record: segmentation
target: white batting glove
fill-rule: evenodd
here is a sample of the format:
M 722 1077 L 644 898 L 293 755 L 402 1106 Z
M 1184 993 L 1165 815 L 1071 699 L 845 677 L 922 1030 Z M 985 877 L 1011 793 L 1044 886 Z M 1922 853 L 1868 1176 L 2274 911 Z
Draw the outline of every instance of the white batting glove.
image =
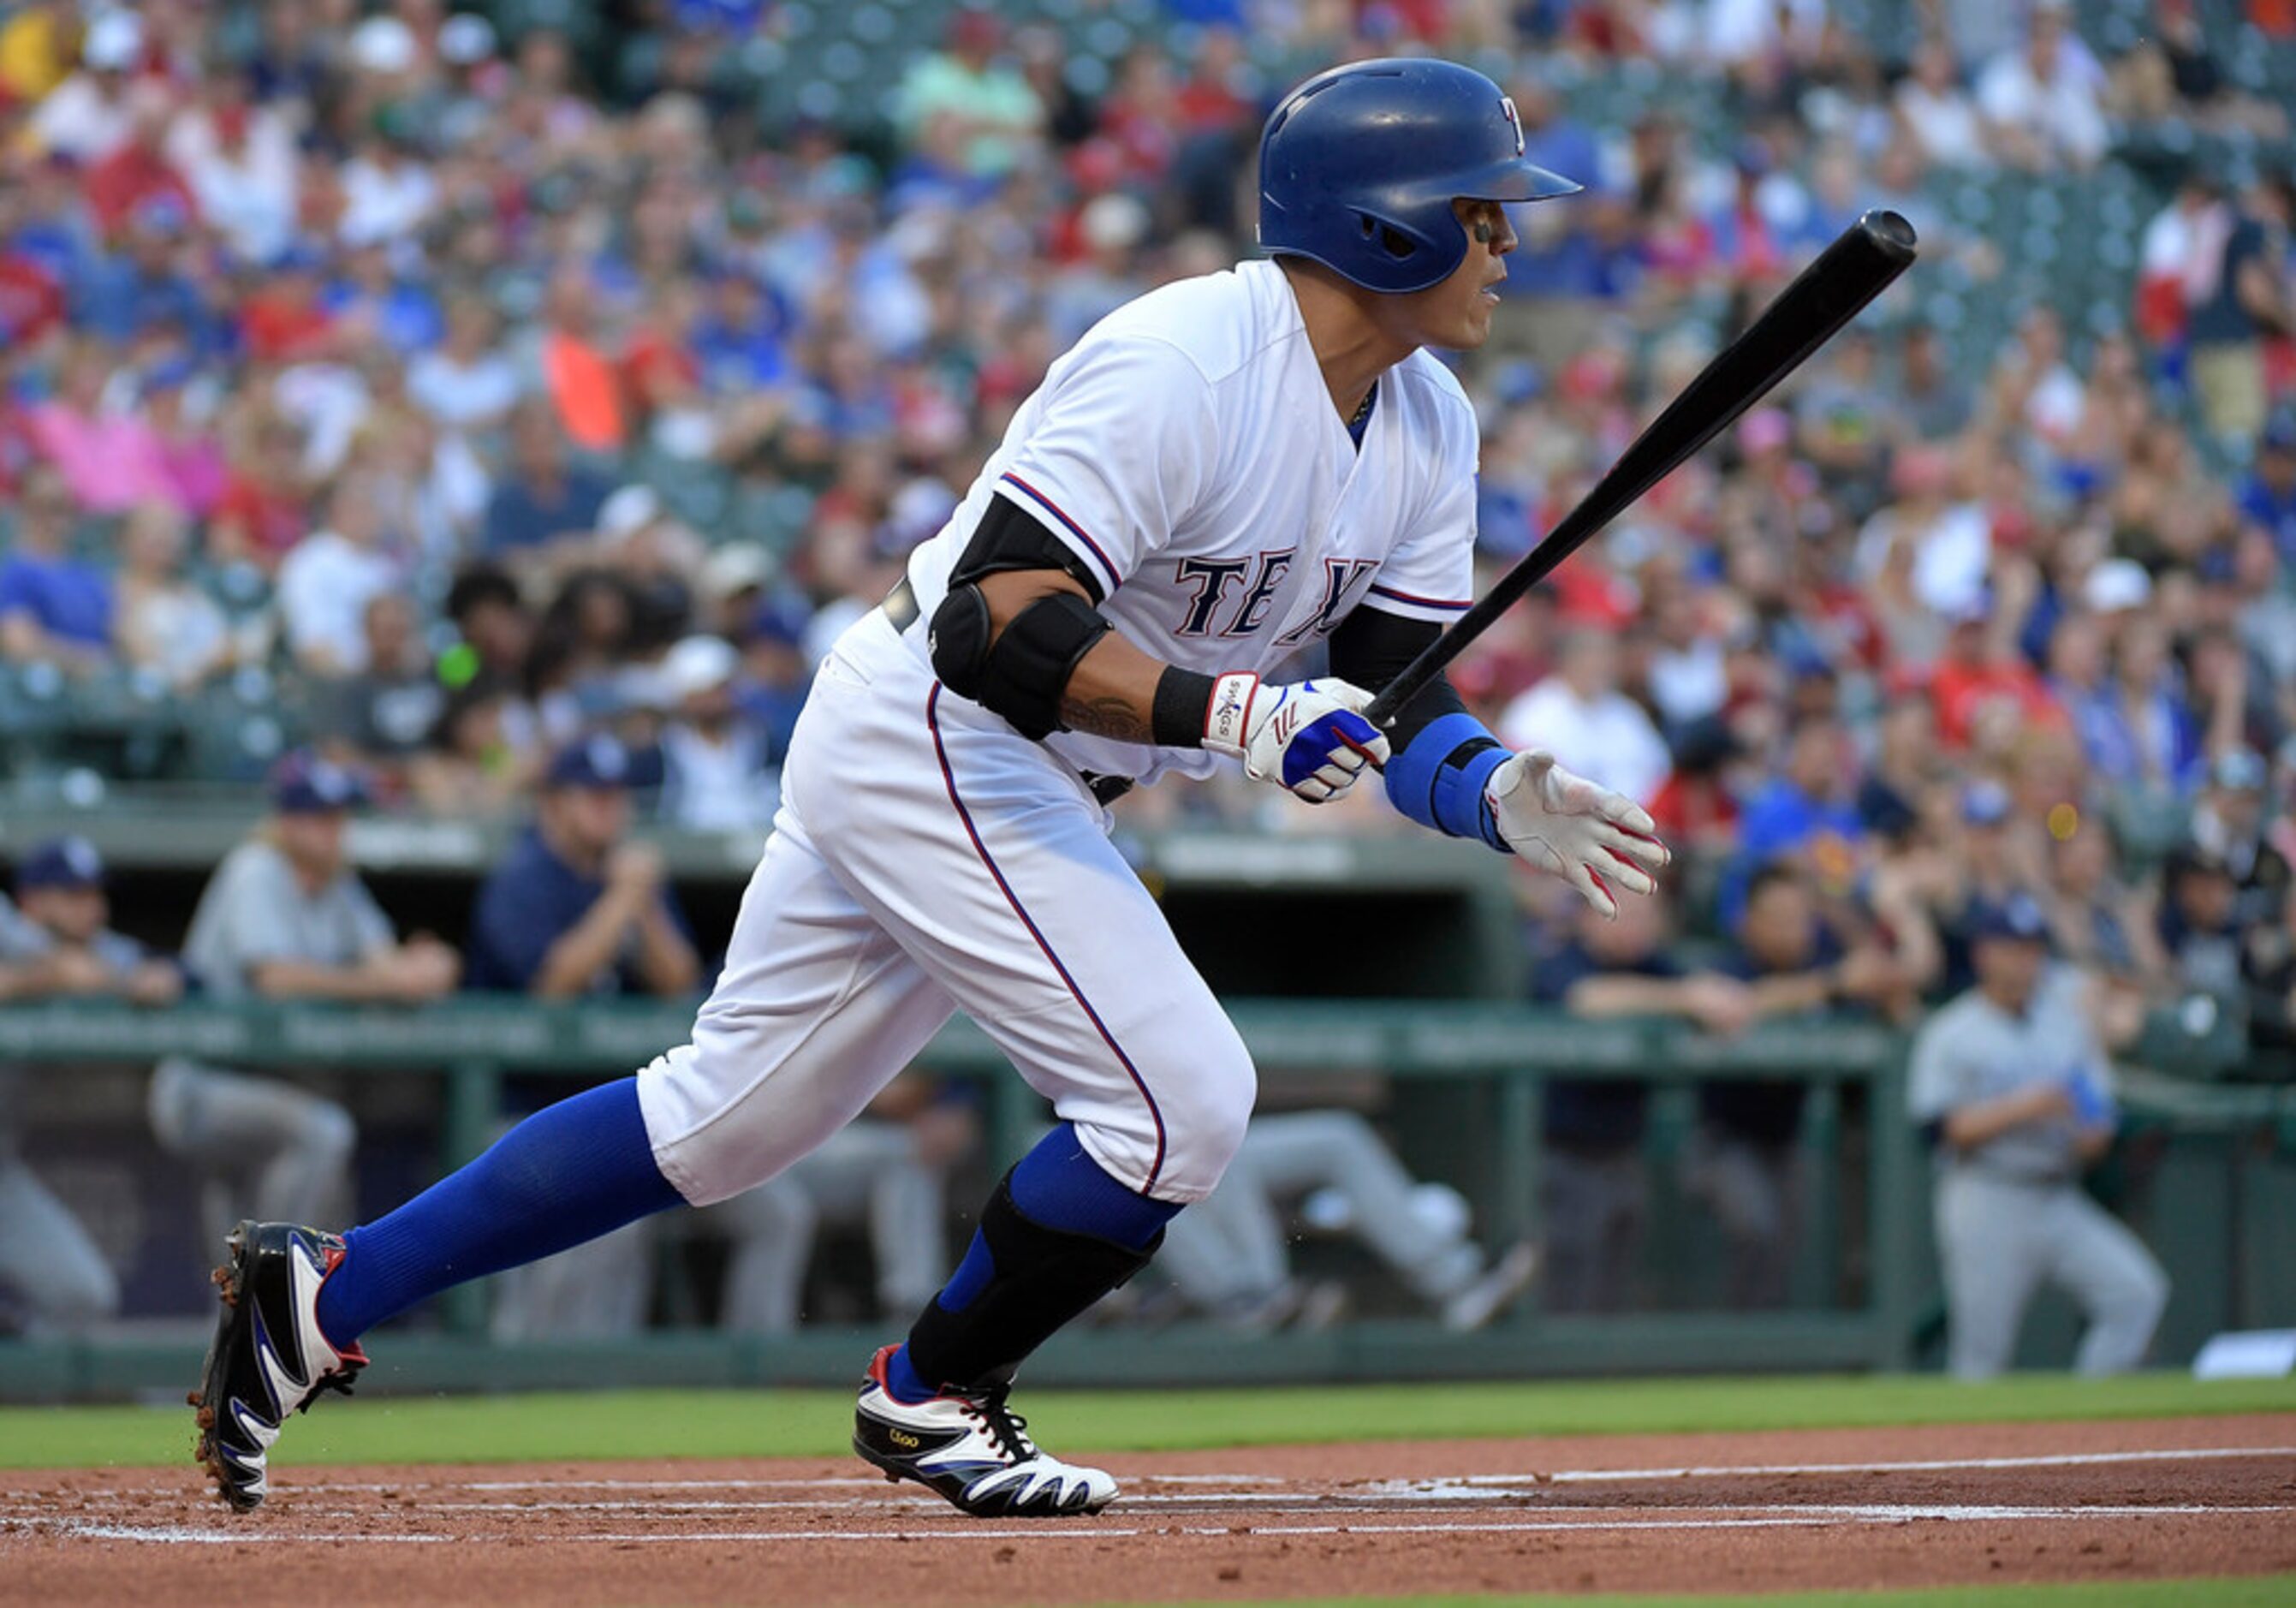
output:
M 1338 679 L 1269 685 L 1248 672 L 1217 677 L 1207 712 L 1203 749 L 1241 759 L 1247 776 L 1283 786 L 1308 802 L 1319 803 L 1339 797 L 1350 788 L 1367 767 L 1383 767 L 1390 751 L 1389 741 L 1358 712 L 1372 701 L 1372 694 Z
M 1501 835 L 1524 861 L 1561 876 L 1606 917 L 1616 917 L 1619 907 L 1611 889 L 1644 896 L 1656 890 L 1655 873 L 1669 863 L 1670 854 L 1655 836 L 1655 825 L 1649 815 L 1620 793 L 1603 788 L 1562 768 L 1548 751 L 1535 750 L 1514 754 L 1492 773 L 1485 790 Z

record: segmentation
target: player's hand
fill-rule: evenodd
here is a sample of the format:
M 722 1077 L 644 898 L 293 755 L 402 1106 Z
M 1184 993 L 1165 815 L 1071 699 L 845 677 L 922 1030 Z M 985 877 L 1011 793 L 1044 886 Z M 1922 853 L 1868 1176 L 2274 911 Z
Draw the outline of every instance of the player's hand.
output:
M 133 1004 L 148 1007 L 172 1005 L 181 997 L 184 987 L 183 972 L 169 962 L 153 959 L 141 962 L 129 975 L 125 983 L 123 992 Z
M 1606 917 L 1615 917 L 1619 907 L 1612 889 L 1644 896 L 1656 890 L 1655 874 L 1670 861 L 1669 853 L 1657 839 L 1652 817 L 1623 795 L 1603 788 L 1561 767 L 1548 751 L 1535 750 L 1516 753 L 1493 772 L 1485 790 L 1502 837 L 1525 862 L 1561 876 Z
M 1336 679 L 1269 685 L 1246 672 L 1218 676 L 1206 721 L 1204 749 L 1241 759 L 1248 777 L 1281 785 L 1311 804 L 1328 801 L 1348 792 L 1366 767 L 1382 767 L 1390 755 L 1389 741 L 1359 713 L 1372 701 L 1372 693 Z
M 629 841 L 618 845 L 608 857 L 604 880 L 613 888 L 633 894 L 649 894 L 661 884 L 666 866 L 660 850 L 649 842 Z

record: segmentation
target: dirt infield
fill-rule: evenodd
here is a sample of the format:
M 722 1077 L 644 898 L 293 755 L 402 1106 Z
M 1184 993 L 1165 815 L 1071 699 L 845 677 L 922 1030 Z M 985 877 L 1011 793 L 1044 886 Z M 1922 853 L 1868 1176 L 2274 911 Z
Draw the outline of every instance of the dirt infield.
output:
M 1393 1443 L 1110 1456 L 1128 1495 L 1100 1519 L 1027 1523 L 969 1522 L 912 1488 L 890 1488 L 854 1463 L 807 1461 L 283 1469 L 264 1510 L 237 1518 L 215 1506 L 195 1469 L 0 1474 L 0 1573 L 8 1600 L 136 1604 L 486 1603 L 489 1608 L 606 1603 L 985 1604 L 1271 1598 L 1437 1591 L 1757 1590 L 2043 1579 L 2128 1579 L 2296 1571 L 2296 1414 L 2227 1418 L 1514 1441 Z

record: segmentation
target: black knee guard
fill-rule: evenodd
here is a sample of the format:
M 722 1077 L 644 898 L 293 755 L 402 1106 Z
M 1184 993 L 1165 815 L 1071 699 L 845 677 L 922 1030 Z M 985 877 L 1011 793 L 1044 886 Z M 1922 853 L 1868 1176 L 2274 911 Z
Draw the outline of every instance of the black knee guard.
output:
M 929 1303 L 908 1335 L 908 1356 L 919 1376 L 929 1385 L 969 1388 L 1005 1377 L 1050 1335 L 1144 1268 L 1161 1242 L 1162 1233 L 1143 1251 L 1093 1236 L 1049 1228 L 1023 1216 L 1011 1199 L 1008 1173 L 983 1210 L 980 1231 L 992 1262 L 988 1276 L 955 1311 L 941 1304 L 948 1291 Z

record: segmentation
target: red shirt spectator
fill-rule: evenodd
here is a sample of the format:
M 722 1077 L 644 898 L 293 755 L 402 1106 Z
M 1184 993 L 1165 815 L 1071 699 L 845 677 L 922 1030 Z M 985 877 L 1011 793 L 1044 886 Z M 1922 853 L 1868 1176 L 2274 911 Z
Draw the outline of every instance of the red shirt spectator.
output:
M 149 205 L 175 206 L 186 217 L 197 217 L 196 203 L 187 185 L 155 146 L 148 145 L 139 138 L 127 142 L 95 165 L 87 176 L 85 193 L 92 211 L 106 234 L 117 232 L 140 208 Z
M 16 350 L 37 342 L 60 324 L 65 313 L 65 296 L 54 279 L 36 260 L 14 251 L 0 252 L 0 343 Z

